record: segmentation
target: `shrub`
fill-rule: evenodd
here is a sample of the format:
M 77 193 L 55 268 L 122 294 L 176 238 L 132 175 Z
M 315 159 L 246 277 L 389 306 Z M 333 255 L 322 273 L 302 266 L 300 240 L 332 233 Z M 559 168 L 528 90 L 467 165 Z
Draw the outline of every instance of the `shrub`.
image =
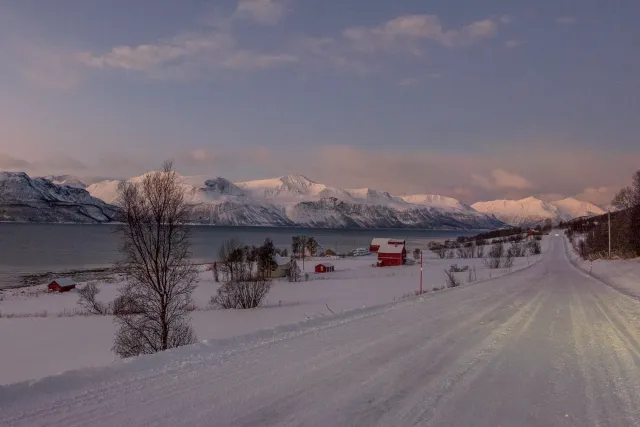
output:
M 451 265 L 449 271 L 452 272 L 464 272 L 468 270 L 470 266 L 466 266 L 460 267 L 456 264 L 452 264 L 454 265 Z
M 491 249 L 487 255 L 487 257 L 483 259 L 484 264 L 487 268 L 494 269 L 500 268 L 502 264 L 502 258 L 504 255 L 505 249 L 504 251 L 504 246 L 501 242 L 497 242 L 492 245 Z
M 532 255 L 536 255 L 541 254 L 541 247 L 540 243 L 536 240 L 535 240 L 528 242 L 528 246 L 529 254 Z
M 451 288 L 457 287 L 461 285 L 461 282 L 458 280 L 453 272 L 446 270 L 445 269 L 446 281 L 446 287 Z
M 225 309 L 248 309 L 255 308 L 261 305 L 264 299 L 270 290 L 271 285 L 269 280 L 259 277 L 251 277 L 239 280 L 226 282 L 218 289 L 217 294 L 211 300 L 210 305 Z

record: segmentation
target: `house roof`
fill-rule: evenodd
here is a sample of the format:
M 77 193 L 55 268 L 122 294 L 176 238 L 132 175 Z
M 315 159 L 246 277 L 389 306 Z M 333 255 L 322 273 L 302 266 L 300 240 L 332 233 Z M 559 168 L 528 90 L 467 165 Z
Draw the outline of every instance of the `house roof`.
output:
M 405 239 L 391 238 L 376 238 L 372 239 L 371 245 L 378 245 L 387 244 L 391 242 L 404 244 L 405 243 Z
M 63 278 L 58 278 L 54 279 L 51 283 L 55 282 L 61 286 L 63 287 L 73 285 L 76 283 L 71 277 L 61 277 Z
M 334 264 L 330 263 L 321 263 L 319 264 L 318 265 L 318 266 L 333 267 L 334 267 Z
M 378 251 L 378 254 L 401 254 L 404 248 L 404 244 L 393 245 L 388 243 L 384 243 L 386 244 L 381 245 Z
M 373 238 L 371 244 L 371 245 L 376 246 L 378 246 L 385 243 L 388 243 L 389 238 Z
M 290 263 L 288 262 L 290 261 L 285 260 L 283 257 L 278 254 L 275 254 L 274 260 L 278 266 L 285 266 Z

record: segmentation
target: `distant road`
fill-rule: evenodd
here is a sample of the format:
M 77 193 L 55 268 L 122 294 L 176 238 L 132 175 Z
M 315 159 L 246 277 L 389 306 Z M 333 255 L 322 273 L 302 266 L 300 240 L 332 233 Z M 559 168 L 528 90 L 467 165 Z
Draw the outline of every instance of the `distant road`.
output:
M 422 426 L 473 427 L 640 426 L 640 303 L 575 270 L 566 259 L 562 237 L 552 237 L 548 256 L 535 266 L 498 280 L 440 293 L 329 321 L 253 344 L 214 353 L 208 346 L 148 357 L 110 368 L 66 374 L 34 384 L 0 387 L 0 426 L 8 426 L 323 426 Z

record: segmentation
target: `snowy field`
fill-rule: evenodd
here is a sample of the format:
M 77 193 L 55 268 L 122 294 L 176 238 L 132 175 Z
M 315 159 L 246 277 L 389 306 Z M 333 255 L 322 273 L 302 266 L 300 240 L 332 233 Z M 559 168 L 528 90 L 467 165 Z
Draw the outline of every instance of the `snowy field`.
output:
M 596 260 L 592 262 L 581 259 L 577 253 L 571 247 L 570 243 L 566 240 L 565 244 L 568 249 L 568 254 L 572 263 L 585 272 L 588 273 L 624 293 L 640 298 L 640 258 L 630 259 L 625 260 L 621 259 L 606 260 L 604 259 Z
M 419 288 L 420 266 L 416 264 L 399 267 L 374 268 L 376 257 L 372 255 L 365 257 L 329 260 L 336 268 L 335 273 L 315 274 L 313 270 L 319 259 L 306 259 L 305 272 L 309 273 L 309 281 L 290 283 L 283 279 L 275 280 L 264 306 L 251 310 L 218 310 L 209 308 L 209 300 L 216 292 L 217 286 L 211 272 L 202 268 L 199 285 L 193 296 L 197 308 L 192 314 L 192 322 L 198 337 L 201 341 L 235 337 L 259 331 L 330 316 L 347 311 L 386 304 L 415 295 Z M 78 296 L 75 291 L 61 294 L 46 293 L 43 286 L 4 291 L 0 296 L 0 342 L 4 343 L 0 351 L 0 384 L 31 380 L 89 366 L 103 366 L 118 359 L 111 350 L 115 329 L 111 316 L 82 316 L 77 304 Z M 466 287 L 525 268 L 539 261 L 547 251 L 549 241 L 546 236 L 542 243 L 543 255 L 517 258 L 510 271 L 504 269 L 490 270 L 483 265 L 482 259 L 437 259 L 433 253 L 425 251 L 423 282 L 426 293 L 445 286 L 445 270 L 452 265 L 475 267 L 477 281 L 469 283 L 467 272 L 457 273 L 457 277 Z M 100 289 L 99 299 L 108 302 L 115 298 L 121 283 L 115 277 L 112 283 L 96 282 Z M 456 288 L 438 292 L 455 292 Z

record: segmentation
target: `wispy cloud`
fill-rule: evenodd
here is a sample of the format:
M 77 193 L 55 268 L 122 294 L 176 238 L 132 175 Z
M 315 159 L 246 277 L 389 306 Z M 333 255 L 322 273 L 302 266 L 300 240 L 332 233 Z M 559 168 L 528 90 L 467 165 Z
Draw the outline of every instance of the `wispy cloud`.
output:
M 30 162 L 5 154 L 0 153 L 0 170 L 25 170 L 30 166 Z
M 503 169 L 498 168 L 491 171 L 489 177 L 475 173 L 471 175 L 472 184 L 485 190 L 508 189 L 513 189 L 522 190 L 535 188 L 535 186 L 528 180 L 521 175 L 516 173 L 507 171 Z
M 285 16 L 287 12 L 288 2 L 287 0 L 239 0 L 238 3 L 236 13 L 239 16 L 246 16 L 256 22 L 266 25 L 274 25 L 280 22 Z
M 556 23 L 560 24 L 561 25 L 572 25 L 576 23 L 577 21 L 578 20 L 574 17 L 566 16 L 564 17 L 560 17 L 556 18 Z
M 202 75 L 209 71 L 223 69 L 250 71 L 276 67 L 298 61 L 294 55 L 282 53 L 261 53 L 239 48 L 234 38 L 229 34 L 222 32 L 209 32 L 207 33 L 185 33 L 167 40 L 155 43 L 135 46 L 122 46 L 116 47 L 106 54 L 96 55 L 86 52 L 79 56 L 80 60 L 87 66 L 97 68 L 114 68 L 142 72 L 154 78 L 175 78 L 190 77 Z
M 343 37 L 356 51 L 372 54 L 382 52 L 404 52 L 418 56 L 423 55 L 422 42 L 426 40 L 434 41 L 446 47 L 452 47 L 468 45 L 493 37 L 497 32 L 500 23 L 500 19 L 487 19 L 476 21 L 457 29 L 445 29 L 436 15 L 413 14 L 401 16 L 388 21 L 378 26 L 370 27 L 354 27 L 344 30 Z

